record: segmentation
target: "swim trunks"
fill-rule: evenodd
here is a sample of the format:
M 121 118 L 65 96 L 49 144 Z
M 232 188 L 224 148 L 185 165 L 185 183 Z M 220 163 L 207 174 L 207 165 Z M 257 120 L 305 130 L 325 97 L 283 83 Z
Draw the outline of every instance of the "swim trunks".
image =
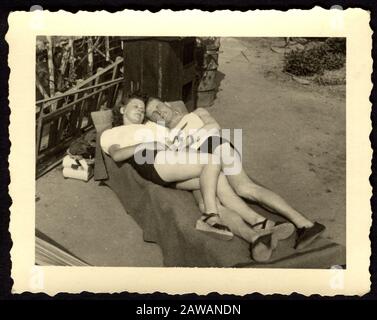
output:
M 209 136 L 200 146 L 198 149 L 198 151 L 202 153 L 206 153 L 213 154 L 216 148 L 221 145 L 225 143 L 229 143 L 232 148 L 237 151 L 236 149 L 232 143 L 226 139 L 221 137 L 222 136 Z
M 162 179 L 156 170 L 154 166 L 154 161 L 158 152 L 162 150 L 143 149 L 135 153 L 128 161 L 131 165 L 138 173 L 141 177 L 154 183 L 166 187 L 173 185 L 171 182 L 167 182 Z M 142 163 L 137 163 L 142 159 L 147 159 L 147 152 L 150 152 L 153 158 L 152 163 L 147 163 L 151 161 L 145 161 Z

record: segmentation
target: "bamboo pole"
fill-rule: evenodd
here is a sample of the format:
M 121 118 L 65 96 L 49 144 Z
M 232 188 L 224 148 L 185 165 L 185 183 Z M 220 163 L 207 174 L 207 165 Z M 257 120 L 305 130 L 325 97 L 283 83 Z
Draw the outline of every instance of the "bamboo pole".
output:
M 96 106 L 96 110 L 98 110 L 100 108 L 100 104 L 102 99 L 103 93 L 103 91 L 102 91 L 98 94 Z M 99 81 L 101 80 L 101 76 L 100 76 L 96 79 L 95 84 L 96 85 L 98 85 Z M 100 67 L 97 69 L 97 73 L 98 73 L 104 69 Z M 114 80 L 113 78 L 112 80 Z
M 86 87 L 72 91 L 66 92 L 57 96 L 46 98 L 48 99 L 46 99 L 39 100 L 35 103 L 39 105 L 40 104 L 47 103 L 57 99 L 61 99 L 74 94 L 86 91 L 89 91 L 95 88 L 124 81 L 124 78 L 122 77 L 118 77 L 118 78 L 101 83 L 96 84 L 98 85 L 89 86 L 91 87 Z
M 50 96 L 53 96 L 55 92 L 55 88 L 54 69 L 53 59 L 52 46 L 53 46 L 51 36 L 47 36 L 48 48 L 47 46 L 48 62 L 49 80 Z
M 117 57 L 116 61 L 113 64 L 106 67 L 98 73 L 81 82 L 74 87 L 68 90 L 63 94 L 61 96 L 49 97 L 47 99 L 43 99 L 36 101 L 37 109 L 37 113 L 41 111 L 41 106 L 43 106 L 43 109 L 53 104 L 55 100 L 59 99 L 64 98 L 73 94 L 73 93 L 77 93 L 88 90 L 93 89 L 97 87 L 106 85 L 110 84 L 114 82 L 120 82 L 124 80 L 124 77 L 119 77 L 119 78 L 102 83 L 100 83 L 97 85 L 85 88 L 84 87 L 103 74 L 113 69 L 115 65 L 121 64 L 123 61 L 123 57 Z
M 76 91 L 90 83 L 95 79 L 101 75 L 109 71 L 109 70 L 113 70 L 114 65 L 115 65 L 119 64 L 123 62 L 123 58 L 118 56 L 116 60 L 113 64 L 106 67 L 98 73 L 97 73 L 90 77 L 84 80 L 79 83 L 74 87 L 66 91 L 62 96 L 69 95 L 76 92 Z M 46 102 L 55 100 L 58 98 L 54 97 L 51 97 L 51 98 L 40 100 L 35 103 L 37 104 L 42 103 L 46 103 Z
M 53 54 L 52 49 L 53 47 L 52 38 L 51 36 L 47 36 L 48 48 L 47 46 L 48 61 L 49 81 L 50 97 L 53 97 L 55 94 L 55 78 L 54 73 Z M 56 105 L 55 103 L 51 105 L 51 107 L 52 111 L 56 110 Z
M 74 48 L 74 41 L 71 37 L 69 41 L 70 52 L 69 69 L 69 77 L 70 81 L 73 81 L 75 77 L 75 65 Z
M 75 87 L 75 89 L 80 88 L 92 82 L 95 78 L 108 71 L 113 69 L 113 65 L 110 65 L 106 67 L 99 73 L 101 74 L 95 74 L 92 76 L 82 81 L 79 85 Z M 119 64 L 123 62 L 123 58 L 119 57 L 121 58 L 114 62 L 114 64 Z
M 106 59 L 107 59 L 106 56 L 107 55 L 100 50 L 101 49 L 95 48 L 94 47 L 94 51 L 98 52 L 98 53 Z M 113 63 L 113 60 L 109 59 L 108 61 L 112 63 Z
M 89 50 L 88 50 L 84 57 L 83 56 L 77 64 L 76 64 L 77 66 L 81 65 L 82 62 L 86 59 L 87 59 L 87 55 L 88 57 Z M 92 43 L 93 50 L 95 50 L 95 48 L 97 45 L 99 41 L 100 37 L 98 37 L 95 43 L 94 42 L 94 46 Z
M 45 99 L 49 98 L 49 97 L 46 91 L 41 84 L 37 76 L 36 81 L 36 86 L 37 88 L 44 98 Z
M 93 96 L 101 91 L 107 90 L 113 86 L 115 86 L 117 82 L 113 82 L 112 84 L 105 86 L 102 85 L 104 84 L 99 84 L 103 87 L 94 92 L 90 93 L 83 97 L 79 98 L 75 101 L 71 102 L 66 105 L 63 106 L 54 112 L 46 115 L 43 115 L 41 112 L 43 120 L 47 122 L 53 118 L 58 116 L 58 115 L 62 114 L 71 110 L 73 105 L 83 100 Z
M 109 38 L 107 35 L 105 38 L 105 44 L 106 58 L 107 63 L 110 59 L 109 46 Z
M 114 96 L 116 91 L 116 85 L 115 87 L 109 88 L 108 93 L 108 108 L 109 106 L 112 108 L 115 102 Z M 112 75 L 112 80 L 114 80 L 119 72 L 120 65 L 118 64 L 117 63 L 114 67 Z M 120 57 L 116 57 L 116 60 L 120 61 L 123 59 Z
M 66 70 L 69 60 L 70 56 L 70 52 L 69 48 L 65 47 L 64 46 L 63 51 L 62 58 L 60 68 L 60 72 L 63 77 L 64 75 L 64 74 Z
M 88 70 L 88 74 L 91 76 L 93 73 L 93 42 L 91 37 L 88 37 Z

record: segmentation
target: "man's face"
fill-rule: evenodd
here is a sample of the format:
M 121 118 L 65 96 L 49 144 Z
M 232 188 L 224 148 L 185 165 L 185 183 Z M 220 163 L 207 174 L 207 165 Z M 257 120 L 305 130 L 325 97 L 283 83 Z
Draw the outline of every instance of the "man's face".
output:
M 154 122 L 164 122 L 167 126 L 171 121 L 173 117 L 173 110 L 167 105 L 163 102 L 158 99 L 153 99 L 148 102 L 148 103 L 146 107 L 146 115 L 148 119 Z

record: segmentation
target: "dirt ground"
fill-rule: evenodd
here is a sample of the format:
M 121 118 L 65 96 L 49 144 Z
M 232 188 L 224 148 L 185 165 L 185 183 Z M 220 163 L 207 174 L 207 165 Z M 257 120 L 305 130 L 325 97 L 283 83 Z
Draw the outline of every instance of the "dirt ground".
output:
M 273 52 L 269 46 L 283 44 L 283 40 L 275 38 L 222 38 L 219 72 L 220 89 L 214 105 L 208 109 L 224 128 L 243 128 L 243 160 L 245 169 L 254 179 L 280 194 L 297 209 L 310 218 L 326 225 L 325 237 L 344 245 L 346 241 L 346 168 L 345 123 L 346 119 L 345 86 L 302 85 L 293 80 L 290 76 L 282 72 L 283 54 Z M 94 265 L 161 266 L 163 262 L 159 246 L 142 241 L 142 231 L 125 211 L 112 191 L 92 180 L 88 182 L 64 180 L 58 167 L 37 181 L 37 193 L 40 199 L 36 204 L 36 224 L 37 228 L 78 256 Z
M 345 172 L 346 165 L 345 126 L 346 115 L 345 94 L 345 86 L 321 86 L 314 84 L 308 86 L 297 83 L 288 75 L 282 72 L 283 55 L 271 51 L 269 46 L 283 44 L 282 39 L 266 38 L 249 39 L 243 38 L 237 39 L 227 38 L 222 40 L 223 53 L 220 57 L 220 70 L 223 76 L 215 105 L 208 110 L 218 119 L 223 127 L 237 127 L 243 129 L 243 161 L 247 172 L 258 181 L 280 194 L 297 209 L 312 219 L 324 223 L 327 227 L 326 237 L 345 245 Z

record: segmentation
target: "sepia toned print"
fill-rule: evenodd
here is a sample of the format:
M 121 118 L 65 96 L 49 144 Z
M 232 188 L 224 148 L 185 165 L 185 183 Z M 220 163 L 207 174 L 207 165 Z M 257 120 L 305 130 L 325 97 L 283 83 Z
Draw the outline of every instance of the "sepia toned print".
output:
M 323 19 L 330 24 L 325 35 L 311 25 L 297 37 L 289 23 L 284 32 L 270 27 L 268 37 L 257 21 L 250 21 L 250 26 L 259 26 L 260 33 L 238 29 L 231 34 L 221 27 L 188 33 L 186 24 L 182 23 L 182 32 L 168 33 L 163 22 L 157 34 L 146 26 L 147 33 L 140 35 L 133 29 L 119 33 L 117 13 L 105 34 L 88 27 L 79 34 L 71 29 L 61 30 L 49 21 L 52 16 L 74 24 L 75 15 L 42 13 L 44 26 L 38 30 L 30 27 L 25 46 L 21 48 L 12 23 L 7 39 L 10 44 L 10 64 L 27 49 L 34 58 L 33 67 L 23 69 L 35 82 L 27 83 L 17 76 L 18 65 L 12 68 L 10 86 L 12 115 L 11 128 L 12 139 L 11 170 L 13 186 L 23 187 L 29 225 L 23 225 L 23 236 L 19 226 L 21 198 L 11 192 L 13 201 L 11 230 L 15 245 L 11 255 L 14 263 L 15 289 L 51 292 L 83 290 L 92 291 L 184 292 L 279 293 L 361 294 L 367 290 L 363 281 L 358 288 L 353 276 L 363 274 L 367 284 L 370 246 L 368 235 L 370 222 L 368 166 L 362 166 L 370 161 L 369 144 L 365 144 L 365 155 L 356 146 L 369 137 L 370 125 L 362 125 L 362 121 L 369 121 L 368 84 L 360 88 L 360 81 L 369 81 L 371 62 L 356 55 L 370 56 L 370 37 L 367 17 L 360 9 L 337 12 L 315 9 L 307 12 L 296 11 L 278 15 L 281 21 L 304 14 L 313 19 Z M 205 17 L 218 21 L 225 12 L 211 13 L 176 13 L 184 20 L 194 14 L 201 22 Z M 18 150 L 33 172 L 26 172 L 22 183 L 16 178 L 20 173 Z M 354 29 L 363 30 L 365 51 L 355 50 Z M 54 280 L 69 275 L 82 277 L 81 287 Z M 202 286 L 186 286 L 190 277 L 208 279 Z M 28 24 L 29 15 L 16 12 L 12 19 Z M 218 278 L 234 279 L 232 288 L 213 282 Z M 27 88 L 28 95 L 15 96 L 17 83 Z M 155 14 L 145 13 L 145 19 L 158 22 L 164 13 Z M 150 279 L 145 287 L 131 280 L 139 277 Z M 258 282 L 262 274 L 274 280 L 274 284 Z M 173 284 L 168 279 L 178 271 L 181 279 Z M 354 28 L 346 27 L 352 17 L 359 17 Z M 242 19 L 243 14 L 226 12 L 229 17 Z M 98 284 L 88 283 L 92 275 L 102 281 Z M 173 24 L 178 15 L 165 13 Z M 88 26 L 95 22 L 94 16 L 86 16 Z M 22 248 L 29 253 L 21 258 L 18 253 Z M 361 73 L 353 72 L 359 60 Z M 331 25 L 335 17 L 344 24 Z M 34 145 L 23 150 L 18 147 L 29 143 Z M 124 12 L 132 20 L 136 13 Z M 361 97 L 355 106 L 355 92 Z M 112 15 L 103 13 L 103 22 Z M 352 174 L 357 167 L 357 180 Z M 270 19 L 272 12 L 263 12 Z

